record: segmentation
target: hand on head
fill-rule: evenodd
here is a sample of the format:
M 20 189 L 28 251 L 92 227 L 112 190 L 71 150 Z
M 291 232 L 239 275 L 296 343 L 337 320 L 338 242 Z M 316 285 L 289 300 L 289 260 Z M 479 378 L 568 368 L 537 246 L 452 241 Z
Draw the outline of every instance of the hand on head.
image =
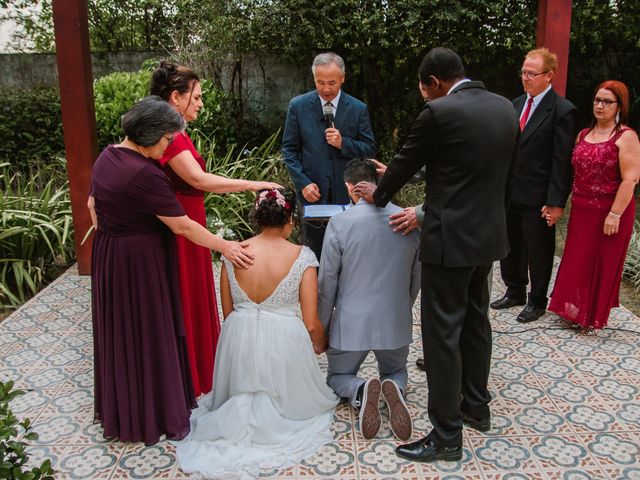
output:
M 387 166 L 375 159 L 368 159 L 375 165 L 376 169 L 376 172 L 379 177 L 382 177 L 385 173 L 387 169 Z
M 368 203 L 374 203 L 373 194 L 376 189 L 376 185 L 372 183 L 364 181 L 361 181 L 356 184 L 354 188 L 354 193 L 365 200 Z
M 254 191 L 269 190 L 280 189 L 284 188 L 279 184 L 274 182 L 262 181 L 255 181 L 251 186 L 251 190 Z

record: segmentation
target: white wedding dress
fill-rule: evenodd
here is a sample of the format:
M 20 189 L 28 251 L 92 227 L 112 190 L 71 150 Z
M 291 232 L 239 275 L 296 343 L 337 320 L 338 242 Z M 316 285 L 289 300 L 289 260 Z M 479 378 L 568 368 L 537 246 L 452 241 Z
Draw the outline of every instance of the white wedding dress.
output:
M 298 314 L 299 286 L 305 269 L 319 265 L 310 248 L 304 246 L 289 272 L 267 299 L 259 304 L 252 302 L 236 281 L 232 264 L 225 260 L 234 305 L 234 309 L 223 324 L 215 362 L 213 391 L 199 400 L 197 408 L 192 412 L 190 433 L 183 441 L 175 442 L 178 460 L 183 471 L 194 474 L 195 478 L 220 479 L 245 479 L 257 477 L 262 469 L 287 468 L 310 456 L 332 439 L 330 425 L 338 398 L 326 384 L 314 353 L 308 332 Z

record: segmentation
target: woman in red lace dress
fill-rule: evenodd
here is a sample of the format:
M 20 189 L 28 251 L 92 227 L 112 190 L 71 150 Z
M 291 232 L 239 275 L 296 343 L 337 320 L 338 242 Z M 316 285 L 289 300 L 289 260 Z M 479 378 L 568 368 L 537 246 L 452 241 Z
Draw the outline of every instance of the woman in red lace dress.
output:
M 182 237 L 177 237 L 176 242 L 178 261 L 180 290 L 188 352 L 195 396 L 211 391 L 215 353 L 220 330 L 210 251 Z M 172 182 L 178 200 L 189 217 L 206 227 L 206 217 L 204 205 L 204 192 L 225 193 L 248 190 L 256 191 L 281 187 L 276 183 L 231 179 L 205 172 L 205 162 L 193 145 L 185 131 L 176 134 L 172 144 L 167 148 L 160 162 Z M 162 62 L 152 75 L 151 94 L 159 96 L 166 101 L 188 122 L 195 120 L 202 105 L 202 93 L 199 78 L 191 69 Z
M 572 205 L 565 248 L 548 309 L 579 325 L 588 333 L 606 326 L 611 308 L 619 306 L 619 289 L 626 253 L 632 232 L 635 215 L 634 188 L 640 178 L 640 145 L 637 134 L 626 125 L 629 108 L 629 96 L 627 87 L 619 81 L 609 80 L 598 85 L 593 102 L 593 121 L 591 127 L 583 130 L 578 134 L 572 158 L 574 177 L 572 192 Z

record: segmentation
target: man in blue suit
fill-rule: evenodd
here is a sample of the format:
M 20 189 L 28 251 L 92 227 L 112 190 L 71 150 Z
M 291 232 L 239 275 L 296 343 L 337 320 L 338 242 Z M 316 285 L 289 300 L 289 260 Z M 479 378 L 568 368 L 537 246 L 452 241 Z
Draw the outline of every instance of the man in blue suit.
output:
M 290 101 L 285 124 L 282 149 L 285 162 L 295 187 L 299 201 L 304 205 L 313 204 L 349 204 L 349 198 L 343 179 L 343 172 L 348 161 L 355 157 L 374 158 L 376 153 L 375 142 L 367 107 L 364 103 L 340 90 L 345 78 L 345 67 L 343 59 L 335 53 L 321 53 L 314 58 L 312 69 L 316 89 L 294 98 Z M 319 226 L 303 223 L 302 230 L 305 241 L 319 259 L 326 226 Z

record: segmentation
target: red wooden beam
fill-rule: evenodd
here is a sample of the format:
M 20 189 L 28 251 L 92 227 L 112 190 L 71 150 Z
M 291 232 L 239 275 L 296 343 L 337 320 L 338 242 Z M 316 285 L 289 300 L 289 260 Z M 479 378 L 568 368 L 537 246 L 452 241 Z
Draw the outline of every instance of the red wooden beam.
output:
M 537 47 L 546 47 L 558 56 L 558 69 L 554 78 L 553 82 L 554 90 L 563 97 L 566 93 L 568 66 L 569 45 L 571 26 L 572 3 L 571 0 L 539 0 L 538 7 L 538 14 L 536 38 L 536 43 Z
M 92 165 L 97 156 L 96 124 L 92 83 L 91 56 L 89 44 L 87 0 L 52 0 L 58 76 L 59 80 L 64 139 L 71 199 L 76 254 L 79 274 L 90 274 L 91 266 L 91 238 L 81 246 L 81 242 L 91 225 L 90 215 L 86 206 L 90 185 Z

